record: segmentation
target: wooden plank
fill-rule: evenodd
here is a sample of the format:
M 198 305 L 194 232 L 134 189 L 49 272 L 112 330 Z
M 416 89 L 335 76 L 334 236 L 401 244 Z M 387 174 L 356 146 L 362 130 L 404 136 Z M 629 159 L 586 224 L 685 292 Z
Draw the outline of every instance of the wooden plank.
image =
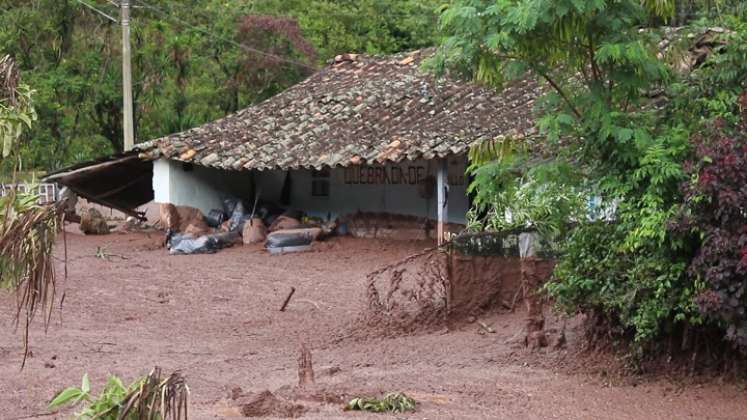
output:
M 446 159 L 441 159 L 439 163 L 437 175 L 437 242 L 440 247 L 445 241 L 445 234 L 446 224 L 448 220 L 448 163 Z

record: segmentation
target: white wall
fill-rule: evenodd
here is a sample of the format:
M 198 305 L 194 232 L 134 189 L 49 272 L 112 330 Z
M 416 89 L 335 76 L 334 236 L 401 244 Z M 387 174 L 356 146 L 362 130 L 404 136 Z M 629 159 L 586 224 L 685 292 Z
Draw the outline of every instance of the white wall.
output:
M 439 160 L 419 160 L 381 166 L 356 166 L 332 169 L 330 176 L 330 193 L 328 197 L 312 197 L 312 170 L 291 171 L 291 208 L 304 211 L 308 214 L 325 218 L 330 214 L 332 218 L 360 211 L 409 215 L 436 219 L 436 203 L 435 178 Z M 197 207 L 205 213 L 214 208 L 221 208 L 221 200 L 231 195 L 244 198 L 248 204 L 253 202 L 252 177 L 248 171 L 237 172 L 215 170 L 194 165 L 192 171 L 185 171 L 182 163 L 161 159 L 154 162 L 154 183 L 155 201 Z M 469 205 L 466 193 L 465 155 L 448 158 L 448 170 L 450 189 L 448 203 L 448 221 L 454 223 L 464 223 Z M 263 200 L 279 203 L 284 182 L 287 175 L 285 171 L 274 170 L 270 171 L 255 172 L 253 181 Z M 430 199 L 422 197 L 422 181 L 429 176 L 435 177 Z
M 312 197 L 312 170 L 291 171 L 291 206 L 295 209 L 302 210 L 309 214 L 325 218 L 330 214 L 332 218 L 360 211 L 389 213 L 427 217 L 435 220 L 437 216 L 435 182 L 429 198 L 422 198 L 419 183 L 425 178 L 431 175 L 435 179 L 438 161 L 434 160 L 420 160 L 411 162 L 381 166 L 352 166 L 348 168 L 333 168 L 330 175 L 330 197 Z M 448 221 L 454 223 L 465 223 L 466 213 L 469 207 L 464 176 L 466 160 L 463 156 L 450 158 L 448 168 L 450 183 L 448 206 Z M 280 171 L 267 171 L 256 174 L 257 186 L 262 188 L 262 199 L 273 198 L 277 201 L 285 174 Z M 278 186 L 275 191 L 275 198 L 267 196 L 273 192 L 270 186 L 274 184 Z
M 250 171 L 225 171 L 194 165 L 186 165 L 180 162 L 162 159 L 154 161 L 154 174 L 153 185 L 155 202 L 196 207 L 206 214 L 212 209 L 222 208 L 222 200 L 228 197 L 239 197 L 249 200 L 252 196 L 252 179 Z

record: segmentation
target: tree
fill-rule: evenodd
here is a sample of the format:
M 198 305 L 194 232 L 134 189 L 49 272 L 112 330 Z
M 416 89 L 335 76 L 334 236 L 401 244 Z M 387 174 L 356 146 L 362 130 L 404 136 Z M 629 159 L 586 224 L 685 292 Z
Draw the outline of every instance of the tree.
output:
M 440 0 L 266 0 L 249 2 L 242 0 L 142 0 L 132 14 L 133 78 L 136 141 L 148 140 L 211 121 L 260 101 L 300 80 L 312 69 L 338 54 L 350 52 L 389 53 L 432 46 L 436 40 L 435 9 Z M 21 152 L 27 168 L 49 170 L 116 151 L 122 149 L 122 106 L 119 26 L 73 0 L 0 0 L 0 49 L 15 57 L 28 82 L 38 90 L 35 101 L 40 120 L 31 130 Z M 270 63 L 253 51 L 267 48 L 303 65 L 289 65 L 290 61 L 275 62 L 275 72 L 255 66 Z M 119 11 L 107 1 L 94 0 L 88 3 L 116 17 Z M 6 162 L 0 172 L 7 177 L 13 170 Z M 259 25 L 271 21 L 275 23 L 273 27 Z M 309 45 L 317 52 L 312 58 Z
M 564 176 L 557 183 L 550 177 L 542 178 L 546 186 L 533 192 L 528 203 L 541 203 L 543 190 L 566 186 L 574 180 L 574 188 L 589 197 L 597 197 L 606 208 L 614 210 L 614 222 L 579 219 L 563 244 L 554 280 L 546 287 L 559 305 L 570 312 L 586 312 L 606 326 L 615 326 L 642 346 L 655 347 L 654 339 L 663 333 L 672 336 L 704 321 L 693 299 L 701 286 L 685 273 L 693 252 L 693 240 L 669 229 L 683 199 L 679 186 L 688 177 L 681 164 L 693 153 L 689 138 L 718 112 L 733 115 L 737 110 L 736 103 L 728 100 L 746 72 L 734 63 L 740 55 L 713 54 L 701 68 L 681 69 L 683 45 L 704 32 L 695 27 L 673 32 L 662 25 L 674 18 L 675 2 L 666 0 L 459 0 L 444 9 L 440 22 L 445 35 L 439 54 L 430 64 L 438 71 L 451 71 L 500 88 L 506 81 L 531 76 L 545 83 L 546 93 L 536 103 L 542 148 L 551 159 L 525 160 L 519 174 L 542 172 L 539 168 L 562 164 L 573 166 L 578 181 Z M 504 183 L 476 182 L 476 188 L 483 189 L 489 206 L 501 208 Z M 706 74 L 712 71 L 731 75 L 709 86 L 713 99 L 704 98 Z M 515 167 L 497 168 L 493 180 L 509 178 L 517 174 Z M 693 118 L 693 109 L 704 110 L 699 118 Z

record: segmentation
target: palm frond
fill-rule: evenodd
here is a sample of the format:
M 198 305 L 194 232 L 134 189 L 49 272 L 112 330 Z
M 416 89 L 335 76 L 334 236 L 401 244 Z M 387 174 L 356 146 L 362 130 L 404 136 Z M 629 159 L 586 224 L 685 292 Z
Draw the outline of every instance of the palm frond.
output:
M 12 190 L 9 195 L 2 198 L 3 204 L 0 224 L 0 281 L 15 290 L 17 295 L 16 326 L 23 322 L 24 331 L 23 338 L 24 350 L 23 367 L 29 352 L 29 328 L 36 314 L 41 310 L 45 329 L 48 327 L 56 294 L 56 278 L 53 257 L 53 248 L 63 223 L 63 214 L 56 205 L 37 205 L 35 201 L 30 202 L 25 197 Z
M 157 419 L 168 420 L 188 420 L 189 389 L 183 376 L 176 372 L 162 380 L 161 368 L 156 367 L 151 372 L 141 383 L 140 385 L 126 396 L 121 404 L 121 408 L 116 419 L 121 420 L 133 418 L 140 420 L 153 420 Z

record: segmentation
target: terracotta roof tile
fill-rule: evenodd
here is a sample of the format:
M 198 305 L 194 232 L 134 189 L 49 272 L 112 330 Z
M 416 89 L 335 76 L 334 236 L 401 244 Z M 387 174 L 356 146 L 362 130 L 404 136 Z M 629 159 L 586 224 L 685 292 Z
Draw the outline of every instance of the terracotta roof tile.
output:
M 537 85 L 532 79 L 515 83 L 498 93 L 489 88 L 448 78 L 436 78 L 418 67 L 427 52 L 416 52 L 383 57 L 356 55 L 338 56 L 332 64 L 291 88 L 261 103 L 210 123 L 140 145 L 141 150 L 154 149 L 156 155 L 223 169 L 280 169 L 321 167 L 439 157 L 466 152 L 469 146 L 486 139 L 509 135 L 526 135 L 531 133 L 534 123 L 531 110 L 538 91 Z

